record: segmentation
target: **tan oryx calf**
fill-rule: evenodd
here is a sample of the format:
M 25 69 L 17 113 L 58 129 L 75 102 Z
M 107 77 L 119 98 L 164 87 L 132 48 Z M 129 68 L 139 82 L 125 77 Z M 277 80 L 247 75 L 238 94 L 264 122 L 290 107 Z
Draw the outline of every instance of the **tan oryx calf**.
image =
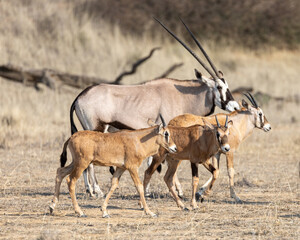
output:
M 170 132 L 166 126 L 163 119 L 161 118 L 163 124 L 140 130 L 126 130 L 114 133 L 104 133 L 93 131 L 83 131 L 77 132 L 70 137 L 65 143 L 61 157 L 61 167 L 57 171 L 54 197 L 50 206 L 50 213 L 52 213 L 59 198 L 60 186 L 64 177 L 68 175 L 67 180 L 68 186 L 75 212 L 81 216 L 85 216 L 83 212 L 80 208 L 77 202 L 75 192 L 75 186 L 76 182 L 84 170 L 91 164 L 103 166 L 116 166 L 117 168 L 113 176 L 110 190 L 106 197 L 102 207 L 103 217 L 109 217 L 106 209 L 108 204 L 109 198 L 117 187 L 121 176 L 125 170 L 128 170 L 140 195 L 140 200 L 142 203 L 145 213 L 151 216 L 157 216 L 149 210 L 145 200 L 143 186 L 138 175 L 138 169 L 144 159 L 157 153 L 160 147 L 172 152 L 176 152 L 176 146 L 170 136 Z M 65 167 L 64 166 L 67 160 L 67 146 L 72 154 L 73 160 L 71 164 Z
M 164 179 L 170 191 L 176 202 L 179 208 L 186 209 L 184 205 L 179 198 L 175 190 L 174 181 L 174 175 L 182 159 L 183 160 L 190 160 L 192 163 L 197 164 L 201 163 L 206 167 L 214 174 L 216 169 L 209 163 L 209 159 L 219 151 L 228 152 L 230 149 L 228 142 L 229 129 L 232 125 L 232 121 L 226 121 L 222 128 L 220 125 L 214 126 L 207 122 L 205 126 L 195 125 L 187 128 L 168 126 L 172 138 L 177 147 L 177 153 L 168 153 L 161 147 L 159 151 L 153 158 L 152 164 L 150 166 L 145 172 L 144 181 L 144 189 L 148 184 L 151 176 L 161 162 L 167 157 L 168 163 L 168 169 L 164 177 Z M 193 208 L 197 208 L 195 197 L 198 181 L 193 178 L 192 195 L 192 199 L 191 204 Z
M 242 101 L 243 110 L 235 111 L 229 114 L 217 114 L 218 119 L 220 124 L 224 124 L 227 116 L 234 123 L 232 127 L 229 131 L 230 132 L 228 139 L 231 150 L 225 154 L 226 156 L 228 176 L 229 176 L 230 194 L 237 202 L 241 202 L 240 198 L 236 194 L 234 188 L 234 170 L 233 157 L 234 153 L 238 148 L 242 141 L 249 136 L 253 132 L 254 128 L 262 129 L 266 132 L 271 131 L 271 126 L 264 114 L 262 110 L 258 105 L 253 96 L 249 92 L 248 95 L 245 95 L 249 100 L 253 106 L 248 105 L 247 101 Z M 190 114 L 185 114 L 177 117 L 173 119 L 169 122 L 169 126 L 176 126 L 187 127 L 195 124 L 204 125 L 203 120 L 212 124 L 216 124 L 215 116 L 203 117 L 199 116 Z M 199 192 L 197 192 L 197 198 L 202 198 L 203 194 L 209 194 L 215 181 L 219 174 L 219 162 L 221 151 L 212 158 L 213 161 L 213 165 L 216 170 L 215 174 L 201 187 Z M 198 166 L 194 164 L 191 164 L 193 176 L 193 178 L 198 178 Z M 179 182 L 177 176 L 175 176 L 175 181 L 178 192 L 182 192 L 182 190 Z

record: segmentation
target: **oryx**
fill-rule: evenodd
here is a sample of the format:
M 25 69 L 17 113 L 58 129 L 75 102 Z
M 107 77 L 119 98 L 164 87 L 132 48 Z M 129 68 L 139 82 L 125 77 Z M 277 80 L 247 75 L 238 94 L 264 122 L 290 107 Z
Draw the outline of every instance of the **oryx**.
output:
M 240 108 L 238 103 L 234 100 L 222 73 L 218 71 L 206 53 L 187 26 L 183 23 L 197 45 L 205 56 L 213 71 L 188 47 L 176 36 L 161 23 L 157 20 L 186 50 L 190 52 L 193 56 L 206 70 L 209 74 L 210 78 L 205 77 L 195 70 L 197 80 L 186 80 L 166 79 L 166 78 L 149 81 L 138 85 L 121 85 L 101 84 L 89 87 L 84 90 L 79 94 L 71 105 L 70 112 L 71 130 L 72 134 L 77 131 L 73 119 L 73 111 L 75 110 L 77 116 L 84 130 L 95 130 L 105 132 L 110 125 L 118 129 L 137 129 L 147 127 L 147 123 L 149 119 L 159 122 L 159 114 L 163 115 L 167 123 L 176 116 L 181 114 L 188 113 L 205 116 L 212 114 L 216 106 L 226 111 L 230 112 Z M 84 171 L 84 177 L 86 189 L 91 195 L 96 191 L 99 195 L 103 195 L 94 176 L 93 164 L 88 167 L 90 179 L 92 182 L 93 192 L 88 182 L 87 171 Z
M 102 207 L 103 217 L 108 218 L 107 206 L 111 195 L 117 187 L 120 179 L 125 170 L 128 170 L 140 195 L 140 201 L 146 214 L 155 217 L 156 215 L 147 206 L 145 199 L 143 186 L 138 174 L 138 170 L 143 160 L 152 155 L 156 154 L 161 147 L 172 153 L 176 152 L 177 148 L 173 141 L 169 130 L 161 115 L 162 124 L 138 130 L 133 130 L 121 131 L 113 133 L 104 133 L 93 131 L 81 131 L 74 134 L 65 142 L 61 156 L 61 168 L 58 168 L 57 171 L 54 197 L 50 206 L 50 213 L 52 213 L 58 201 L 60 192 L 60 186 L 63 179 L 68 175 L 67 180 L 69 190 L 75 211 L 81 218 L 86 216 L 77 203 L 75 192 L 76 182 L 82 173 L 90 163 L 100 166 L 116 166 L 117 168 L 113 176 L 111 188 L 107 195 Z M 72 156 L 72 162 L 68 166 L 64 166 L 67 160 L 67 148 L 69 148 Z

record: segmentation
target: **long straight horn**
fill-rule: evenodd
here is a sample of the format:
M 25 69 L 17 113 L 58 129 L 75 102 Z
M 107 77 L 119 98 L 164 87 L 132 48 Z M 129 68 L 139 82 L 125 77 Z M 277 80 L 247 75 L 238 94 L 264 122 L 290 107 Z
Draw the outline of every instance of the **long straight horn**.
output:
M 221 127 L 218 120 L 217 115 L 215 115 L 215 117 L 217 124 L 218 128 L 220 128 Z
M 202 66 L 213 78 L 214 79 L 216 80 L 216 76 L 215 75 L 206 65 L 188 46 L 187 48 L 187 45 L 183 42 L 172 32 L 161 22 L 158 19 L 154 17 L 154 18 L 163 28 L 179 42 L 193 57 L 199 62 Z
M 226 115 L 225 128 L 229 127 L 228 126 L 228 115 Z
M 252 105 L 253 106 L 255 107 L 255 103 L 254 103 L 252 98 L 248 95 L 244 93 L 244 94 L 250 102 Z M 248 92 L 247 92 L 248 94 L 250 93 Z
M 160 113 L 159 115 L 163 125 L 163 127 L 166 127 L 166 124 L 164 119 Z
M 200 42 L 199 42 L 191 31 L 181 18 L 179 16 L 179 18 L 185 27 L 192 37 L 194 41 L 199 48 L 202 52 L 207 60 L 214 71 L 217 77 L 220 78 L 221 78 L 221 77 L 215 66 L 209 57 L 206 52 L 201 45 Z
M 250 92 L 248 92 L 249 95 L 253 101 L 255 107 L 256 107 L 257 109 L 258 105 L 256 101 Z

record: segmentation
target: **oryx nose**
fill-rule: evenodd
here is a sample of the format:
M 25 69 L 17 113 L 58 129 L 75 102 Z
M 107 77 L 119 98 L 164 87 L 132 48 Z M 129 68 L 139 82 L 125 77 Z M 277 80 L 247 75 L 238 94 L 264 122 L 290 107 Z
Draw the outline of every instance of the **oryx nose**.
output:
M 171 152 L 175 153 L 176 151 L 177 153 L 177 147 L 178 146 L 174 145 L 170 147 Z
M 222 146 L 222 150 L 223 152 L 227 152 L 230 151 L 230 147 L 227 143 L 226 145 Z

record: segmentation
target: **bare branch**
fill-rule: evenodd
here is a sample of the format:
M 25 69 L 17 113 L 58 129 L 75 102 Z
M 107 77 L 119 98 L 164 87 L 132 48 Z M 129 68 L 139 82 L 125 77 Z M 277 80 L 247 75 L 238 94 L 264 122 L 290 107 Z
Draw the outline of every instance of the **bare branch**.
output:
M 156 79 L 163 78 L 167 77 L 167 76 L 178 68 L 184 65 L 183 63 L 179 63 L 177 64 L 172 65 L 169 69 L 168 69 L 161 75 L 155 78 Z
M 119 84 L 121 80 L 124 76 L 134 74 L 136 71 L 137 67 L 146 61 L 151 57 L 154 52 L 155 51 L 160 49 L 160 47 L 155 47 L 157 48 L 153 48 L 150 52 L 149 55 L 141 59 L 140 59 L 132 65 L 132 69 L 129 71 L 121 73 L 115 80 L 114 82 L 113 80 L 113 84 Z

